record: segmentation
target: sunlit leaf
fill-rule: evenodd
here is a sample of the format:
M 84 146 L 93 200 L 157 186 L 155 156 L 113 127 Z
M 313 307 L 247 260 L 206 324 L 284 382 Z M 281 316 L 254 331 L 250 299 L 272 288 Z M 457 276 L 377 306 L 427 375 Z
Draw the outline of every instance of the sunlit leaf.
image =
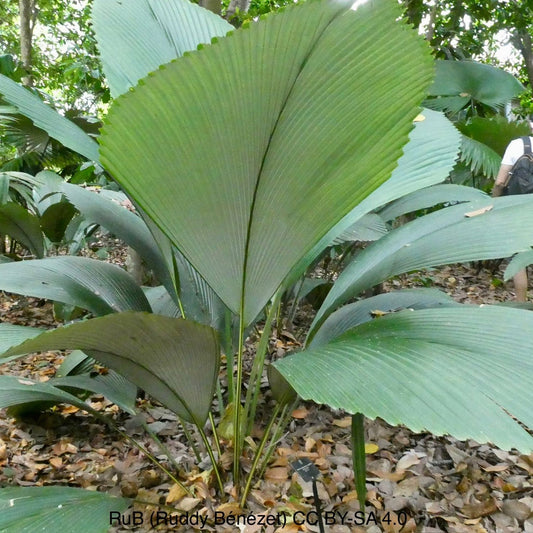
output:
M 103 164 L 173 242 L 233 312 L 243 310 L 244 322 L 251 323 L 295 264 L 348 212 L 390 176 L 419 110 L 417 106 L 432 75 L 432 63 L 424 43 L 397 19 L 401 10 L 392 2 L 377 0 L 354 11 L 339 2 L 315 1 L 297 4 L 159 69 L 114 103 L 101 137 Z M 220 106 L 220 95 L 225 95 L 226 105 Z
M 195 50 L 199 44 L 210 42 L 213 37 L 222 36 L 235 28 L 220 17 L 198 5 L 185 0 L 139 0 L 126 2 L 118 0 L 95 0 L 93 4 L 92 19 L 97 39 L 100 57 L 111 90 L 111 94 L 115 97 L 125 92 L 142 78 L 162 65 L 182 55 L 185 51 Z

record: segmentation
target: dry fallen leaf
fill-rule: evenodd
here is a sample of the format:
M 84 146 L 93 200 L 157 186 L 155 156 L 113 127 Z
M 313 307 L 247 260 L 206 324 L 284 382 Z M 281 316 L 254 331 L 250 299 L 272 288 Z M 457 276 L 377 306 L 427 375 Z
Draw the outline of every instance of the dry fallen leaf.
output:
M 509 468 L 509 464 L 501 463 L 495 465 L 491 465 L 484 467 L 480 467 L 487 472 L 501 472 L 506 470 Z
M 60 468 L 63 464 L 63 462 L 61 458 L 59 457 L 51 457 L 49 461 L 52 466 L 54 466 L 54 468 Z
M 268 469 L 265 473 L 265 479 L 272 482 L 277 483 L 282 483 L 288 479 L 288 467 L 274 467 Z
M 498 508 L 493 497 L 487 500 L 482 502 L 471 503 L 464 505 L 461 509 L 461 513 L 469 518 L 475 518 L 488 515 L 498 511 Z
M 293 410 L 291 414 L 293 418 L 298 419 L 304 419 L 309 415 L 309 411 L 305 407 L 301 407 L 294 410 Z
M 187 497 L 182 499 L 177 506 L 177 508 L 181 511 L 186 512 L 190 511 L 196 507 L 196 506 L 202 501 L 198 498 Z
M 409 452 L 401 457 L 396 466 L 396 471 L 404 471 L 420 462 L 420 459 L 415 453 Z
M 517 500 L 505 500 L 502 505 L 502 512 L 507 515 L 522 521 L 528 519 L 532 512 L 528 505 Z
M 182 486 L 178 485 L 179 484 L 174 484 L 170 489 L 167 496 L 166 501 L 167 504 L 171 504 L 180 501 L 187 493 Z
M 365 454 L 370 455 L 375 453 L 379 450 L 379 446 L 377 444 L 373 443 L 365 443 Z
M 222 513 L 226 516 L 230 514 L 236 515 L 237 516 L 243 514 L 243 509 L 239 506 L 237 502 L 230 502 L 228 503 L 224 503 L 217 507 L 216 511 Z
M 465 213 L 464 217 L 470 218 L 481 215 L 493 209 L 493 205 L 491 205 L 469 212 Z

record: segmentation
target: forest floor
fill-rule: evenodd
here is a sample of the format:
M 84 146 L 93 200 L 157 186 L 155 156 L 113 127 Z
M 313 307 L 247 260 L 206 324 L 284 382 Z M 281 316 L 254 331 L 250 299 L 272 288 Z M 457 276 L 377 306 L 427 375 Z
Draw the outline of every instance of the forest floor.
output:
M 246 513 L 257 521 L 268 515 L 277 519 L 299 511 L 298 518 L 315 509 L 312 487 L 291 470 L 290 463 L 298 458 L 309 458 L 319 469 L 318 494 L 324 512 L 335 513 L 335 523 L 328 522 L 325 529 L 333 533 L 363 532 L 374 533 L 442 532 L 459 533 L 533 533 L 533 454 L 527 456 L 471 441 L 464 442 L 448 437 L 437 437 L 427 433 L 416 434 L 402 427 L 393 427 L 380 420 L 366 421 L 367 441 L 371 444 L 367 458 L 367 499 L 365 523 L 361 523 L 351 466 L 350 419 L 345 413 L 303 402 L 292 414 L 290 425 L 278 444 L 271 463 L 250 493 Z M 201 468 L 209 466 L 202 461 L 199 468 L 172 413 L 146 398 L 139 401 L 140 415 L 170 451 L 182 468 L 181 477 L 195 495 L 189 496 L 162 474 L 126 440 L 95 419 L 74 407 L 64 406 L 43 412 L 36 419 L 19 421 L 2 414 L 0 418 L 0 486 L 67 485 L 132 497 L 153 504 L 153 508 L 139 507 L 135 509 L 150 512 L 161 504 L 171 506 L 184 516 L 213 516 L 215 509 L 228 514 L 238 512 L 234 504 L 221 504 L 213 498 L 213 483 Z M 384 289 L 424 286 L 436 287 L 452 295 L 458 302 L 478 304 L 512 300 L 512 288 L 500 283 L 503 267 L 495 275 L 486 269 L 477 270 L 475 266 L 454 265 L 392 280 Z M 41 300 L 0 293 L 0 321 L 30 326 L 55 327 L 51 304 Z M 272 532 L 320 531 L 312 513 L 309 522 L 267 526 L 255 525 L 232 527 L 230 523 L 216 525 L 211 521 L 205 526 L 162 524 L 156 529 L 138 525 L 114 527 L 112 531 L 161 531 Z M 0 366 L 0 372 L 45 380 L 52 376 L 63 358 L 60 354 L 46 354 L 22 358 Z M 162 456 L 156 444 L 146 435 L 138 418 L 127 416 L 101 397 L 92 397 L 91 406 L 113 418 L 155 455 Z M 281 330 L 271 338 L 271 354 L 281 356 L 299 342 L 296 334 Z M 224 454 L 220 459 L 224 469 L 231 468 Z M 268 411 L 268 403 L 264 401 L 261 409 Z M 263 429 L 257 427 L 255 442 Z

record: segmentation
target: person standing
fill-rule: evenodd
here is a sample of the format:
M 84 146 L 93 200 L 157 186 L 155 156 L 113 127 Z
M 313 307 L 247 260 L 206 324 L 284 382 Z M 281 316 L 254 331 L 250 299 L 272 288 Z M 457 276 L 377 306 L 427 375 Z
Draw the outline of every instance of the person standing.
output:
M 492 193 L 492 197 L 502 196 L 506 192 L 505 190 L 511 176 L 510 173 L 514 165 L 517 161 L 525 152 L 525 146 L 523 138 L 517 138 L 510 142 L 502 159 L 502 163 L 496 178 Z M 526 268 L 518 272 L 513 278 L 515 290 L 515 300 L 519 302 L 527 302 L 528 278 Z M 530 129 L 533 133 L 533 116 L 529 120 Z M 533 137 L 529 135 L 530 146 L 533 146 Z

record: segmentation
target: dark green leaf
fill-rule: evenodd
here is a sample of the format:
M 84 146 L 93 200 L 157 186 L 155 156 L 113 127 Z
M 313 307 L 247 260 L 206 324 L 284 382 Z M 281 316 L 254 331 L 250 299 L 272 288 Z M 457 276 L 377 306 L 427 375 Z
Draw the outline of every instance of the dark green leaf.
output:
M 21 244 L 37 257 L 42 257 L 44 254 L 44 244 L 39 222 L 38 218 L 30 213 L 23 207 L 19 204 L 12 202 L 0 205 L 0 234 L 6 234 Z
M 217 335 L 211 328 L 193 322 L 150 314 L 129 312 L 109 315 L 64 327 L 43 334 L 9 350 L 6 356 L 39 351 L 66 349 L 81 349 L 108 367 L 123 375 L 186 420 L 202 425 L 206 420 L 213 396 L 218 373 L 220 355 Z
M 150 311 L 150 307 L 142 290 L 125 271 L 114 265 L 82 257 L 62 256 L 44 259 L 3 264 L 0 265 L 0 290 L 59 301 L 84 308 L 97 315 L 126 310 Z

